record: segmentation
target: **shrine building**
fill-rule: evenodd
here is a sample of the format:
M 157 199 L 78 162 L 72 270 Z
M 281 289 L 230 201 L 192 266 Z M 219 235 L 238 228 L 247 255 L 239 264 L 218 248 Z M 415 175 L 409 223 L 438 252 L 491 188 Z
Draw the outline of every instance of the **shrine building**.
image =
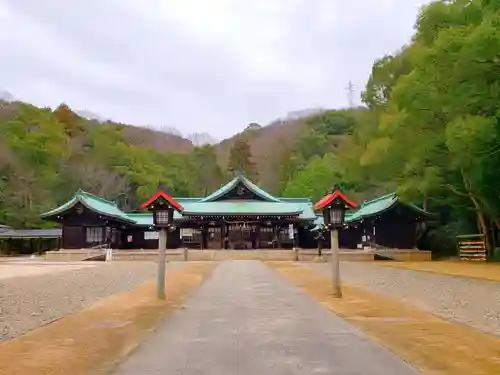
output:
M 275 197 L 254 184 L 242 174 L 238 174 L 234 179 L 206 197 L 198 198 L 173 197 L 184 209 L 174 213 L 174 227 L 168 236 L 167 248 L 230 249 L 268 249 L 317 248 L 317 233 L 322 230 L 322 217 L 313 211 L 313 202 L 308 198 L 291 198 Z M 67 203 L 41 215 L 46 220 L 58 222 L 62 228 L 61 249 L 78 249 L 108 246 L 114 249 L 156 249 L 158 245 L 158 233 L 153 226 L 153 218 L 151 212 L 124 212 L 114 202 L 80 190 Z M 414 248 L 417 233 L 421 224 L 429 214 L 415 206 L 400 203 L 396 195 L 392 194 L 361 204 L 359 209 L 346 217 L 346 228 L 340 232 L 340 246 L 356 249 L 364 242 L 385 243 L 396 248 Z

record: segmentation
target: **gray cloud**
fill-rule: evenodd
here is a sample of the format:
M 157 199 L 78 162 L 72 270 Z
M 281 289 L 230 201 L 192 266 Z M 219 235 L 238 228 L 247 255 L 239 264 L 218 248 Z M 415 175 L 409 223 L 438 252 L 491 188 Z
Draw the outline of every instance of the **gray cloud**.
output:
M 248 2 L 232 0 L 213 0 L 200 2 L 193 0 L 73 0 L 0 0 L 0 45 L 7 54 L 0 62 L 0 87 L 36 104 L 53 106 L 63 101 L 78 109 L 87 109 L 116 120 L 140 125 L 175 126 L 184 133 L 208 131 L 217 137 L 229 136 L 254 121 L 264 124 L 293 110 L 320 107 L 341 107 L 347 104 L 345 88 L 350 79 L 360 90 L 368 76 L 373 60 L 398 48 L 409 39 L 418 9 L 424 1 L 358 0 L 335 2 L 324 0 L 271 0 Z

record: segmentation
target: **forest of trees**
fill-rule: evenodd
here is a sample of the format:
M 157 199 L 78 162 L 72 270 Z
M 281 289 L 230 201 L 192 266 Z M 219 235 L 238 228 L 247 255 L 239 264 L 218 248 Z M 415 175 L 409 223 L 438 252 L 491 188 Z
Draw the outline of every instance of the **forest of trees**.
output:
M 340 182 L 358 202 L 386 192 L 397 191 L 401 198 L 437 214 L 437 220 L 422 243 L 424 247 L 453 251 L 455 235 L 462 233 L 483 233 L 488 235 L 489 244 L 493 246 L 500 226 L 500 192 L 495 177 L 500 161 L 500 3 L 488 0 L 437 1 L 423 8 L 416 22 L 415 33 L 411 41 L 394 54 L 382 56 L 374 64 L 362 97 L 364 107 L 319 112 L 302 119 L 302 130 L 294 142 L 276 155 L 275 182 L 262 186 L 277 195 L 319 198 L 335 183 Z M 216 145 L 197 147 L 185 154 L 170 153 L 131 143 L 124 135 L 125 125 L 110 123 L 98 124 L 79 117 L 64 104 L 55 110 L 37 108 L 27 104 L 2 102 L 0 113 L 0 223 L 20 227 L 40 227 L 48 224 L 40 221 L 39 214 L 65 201 L 79 188 L 116 200 L 126 209 L 134 209 L 161 184 L 169 187 L 170 193 L 179 196 L 201 196 L 215 190 L 237 170 L 242 170 L 258 183 L 268 180 L 252 159 L 252 151 L 245 137 L 238 137 L 232 144 L 228 163 L 221 164 Z M 267 128 L 253 123 L 250 131 L 256 134 Z
M 367 107 L 351 113 L 355 126 L 347 122 L 339 128 L 330 126 L 330 135 L 334 137 L 332 130 L 353 134 L 344 141 L 339 151 L 315 155 L 295 172 L 285 185 L 285 193 L 296 194 L 299 190 L 308 188 L 317 196 L 337 177 L 327 172 L 331 166 L 340 179 L 353 190 L 362 193 L 381 191 L 397 191 L 400 197 L 438 214 L 437 223 L 426 239 L 426 246 L 454 251 L 454 236 L 461 233 L 486 233 L 490 246 L 494 246 L 500 223 L 500 191 L 496 176 L 500 163 L 500 2 L 486 0 L 436 1 L 422 9 L 416 23 L 416 32 L 411 42 L 395 54 L 385 56 L 375 62 L 362 98 Z M 288 159 L 286 175 L 311 154 L 306 145 L 299 154 L 293 153 Z M 317 137 L 320 126 L 313 124 L 310 137 Z M 320 121 L 324 134 L 332 122 Z M 322 186 L 313 185 L 310 181 L 318 181 Z
M 0 222 L 15 227 L 41 227 L 49 225 L 40 220 L 39 214 L 69 199 L 79 188 L 117 201 L 125 209 L 134 210 L 161 185 L 168 187 L 171 194 L 185 196 L 196 195 L 201 196 L 214 189 L 218 188 L 223 181 L 223 174 L 217 162 L 213 146 L 198 147 L 188 154 L 163 153 L 152 148 L 136 146 L 126 141 L 124 134 L 125 126 L 111 123 L 97 124 L 77 116 L 67 105 L 61 105 L 55 110 L 41 109 L 22 103 L 3 103 L 1 108 L 0 163 Z

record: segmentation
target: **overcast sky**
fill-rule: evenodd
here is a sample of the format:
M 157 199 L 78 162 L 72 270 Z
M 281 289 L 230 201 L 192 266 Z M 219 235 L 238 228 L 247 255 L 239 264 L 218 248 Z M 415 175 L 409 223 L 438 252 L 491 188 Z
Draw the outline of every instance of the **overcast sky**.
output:
M 419 8 L 428 1 L 418 0 L 80 0 L 0 0 L 0 89 L 13 93 L 15 97 L 42 106 L 53 106 L 66 101 L 72 108 L 89 110 L 104 117 L 131 124 L 176 127 L 184 134 L 207 131 L 217 138 L 227 137 L 241 130 L 250 122 L 265 124 L 292 111 L 313 108 L 336 108 L 346 106 L 348 102 L 346 87 L 350 80 L 355 84 L 357 101 L 375 59 L 395 50 L 410 39 Z

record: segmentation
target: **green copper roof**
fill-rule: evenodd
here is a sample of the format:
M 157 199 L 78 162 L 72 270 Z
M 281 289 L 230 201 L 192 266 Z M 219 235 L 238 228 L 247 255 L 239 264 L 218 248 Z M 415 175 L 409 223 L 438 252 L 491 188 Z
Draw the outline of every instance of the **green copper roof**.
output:
M 135 222 L 135 224 L 143 226 L 152 226 L 153 224 L 153 217 L 152 213 L 148 212 L 144 212 L 146 213 L 126 213 L 127 217 Z M 175 215 L 176 210 L 173 214 Z
M 211 201 L 207 198 L 216 199 L 215 193 L 206 198 L 175 198 L 184 208 L 184 215 L 178 212 L 174 212 L 174 219 L 178 220 L 188 215 L 208 216 L 213 215 L 253 215 L 257 216 L 262 215 L 296 215 L 300 219 L 313 222 L 317 230 L 323 225 L 323 217 L 315 214 L 312 203 L 308 198 L 277 198 L 269 196 L 273 200 L 263 201 Z M 143 212 L 124 213 L 117 207 L 116 203 L 83 191 L 79 190 L 72 199 L 59 207 L 43 214 L 42 217 L 48 218 L 58 216 L 71 209 L 75 204 L 80 203 L 89 209 L 99 214 L 125 222 L 143 226 L 152 226 L 153 222 L 151 213 Z M 384 212 L 392 208 L 400 200 L 396 194 L 392 193 L 369 201 L 363 202 L 357 211 L 346 213 L 346 223 L 355 222 Z M 411 204 L 401 203 L 423 216 L 430 216 L 431 214 Z M 229 184 L 235 184 L 240 181 L 257 193 L 254 189 L 243 176 L 238 176 Z M 268 194 L 260 189 L 256 187 L 260 194 Z M 225 193 L 220 191 L 218 197 Z
M 316 218 L 311 200 L 307 198 L 278 198 L 271 195 L 257 186 L 240 173 L 233 180 L 205 198 L 195 197 L 189 198 L 183 197 L 174 199 L 183 206 L 184 212 L 174 212 L 174 219 L 181 220 L 184 216 L 203 215 L 209 216 L 214 215 L 226 216 L 248 215 L 263 216 L 270 215 L 277 216 L 284 215 L 296 216 L 300 219 L 312 222 Z M 133 224 L 144 226 L 153 225 L 152 214 L 145 212 L 138 212 L 124 213 L 117 207 L 116 203 L 83 191 L 79 190 L 71 200 L 57 208 L 41 215 L 46 218 L 52 218 L 60 215 L 71 209 L 75 204 L 79 202 L 89 209 L 102 215 L 118 219 Z M 235 189 L 239 184 L 243 184 L 247 189 L 264 200 L 231 200 L 219 201 L 218 199 Z
M 199 201 L 202 202 L 211 202 L 216 200 L 222 197 L 227 194 L 234 189 L 235 189 L 238 184 L 241 183 L 249 190 L 258 196 L 267 201 L 272 202 L 280 202 L 280 200 L 263 190 L 246 178 L 243 174 L 238 173 L 235 178 L 225 185 L 223 186 L 213 193 L 205 198 Z
M 300 205 L 292 203 L 278 202 L 246 201 L 221 201 L 216 202 L 197 202 L 186 205 L 184 207 L 183 215 L 206 215 L 210 214 L 223 215 L 260 215 L 298 215 L 302 213 L 303 209 Z
M 353 212 L 347 212 L 345 219 L 346 223 L 354 222 L 380 214 L 390 209 L 399 202 L 410 208 L 419 214 L 425 216 L 431 216 L 431 214 L 412 204 L 400 202 L 396 193 L 391 193 L 362 203 L 359 208 L 359 209 Z M 319 229 L 324 223 L 322 216 L 318 216 L 315 221 L 315 230 Z
M 417 213 L 424 216 L 433 216 L 431 214 L 413 204 L 400 201 L 396 193 L 391 193 L 362 203 L 357 211 L 350 213 L 346 214 L 346 222 L 353 222 L 379 214 L 391 208 L 398 203 L 398 202 L 411 209 Z
M 390 208 L 398 202 L 398 198 L 395 193 L 391 193 L 374 199 L 372 200 L 363 202 L 360 206 L 359 209 L 354 212 L 347 213 L 346 218 L 346 222 L 351 222 L 359 220 L 373 215 L 378 214 Z
M 73 207 L 78 203 L 80 203 L 88 209 L 104 216 L 107 216 L 119 220 L 132 223 L 135 222 L 129 218 L 117 207 L 116 203 L 97 196 L 79 189 L 72 199 L 55 209 L 40 215 L 43 217 L 50 217 L 59 215 L 67 211 Z
M 153 216 L 151 212 L 143 212 L 139 213 L 135 212 L 133 213 L 125 213 L 126 216 L 133 221 L 136 225 L 145 226 L 153 226 Z M 174 211 L 174 220 L 177 220 L 182 218 L 182 216 L 178 211 Z
M 216 215 L 225 215 L 229 216 L 240 215 L 277 215 L 298 215 L 299 219 L 314 221 L 316 216 L 312 209 L 312 203 L 307 199 L 300 199 L 298 203 L 293 203 L 281 202 L 281 203 L 254 201 L 250 202 L 209 202 L 201 203 L 194 201 L 185 200 L 181 203 L 185 209 L 184 214 L 205 216 Z M 153 219 L 151 213 L 138 212 L 125 214 L 128 218 L 134 221 L 137 225 L 146 226 L 153 226 Z M 185 216 L 175 210 L 174 215 L 174 220 L 182 219 Z M 174 198 L 180 203 L 182 199 Z

